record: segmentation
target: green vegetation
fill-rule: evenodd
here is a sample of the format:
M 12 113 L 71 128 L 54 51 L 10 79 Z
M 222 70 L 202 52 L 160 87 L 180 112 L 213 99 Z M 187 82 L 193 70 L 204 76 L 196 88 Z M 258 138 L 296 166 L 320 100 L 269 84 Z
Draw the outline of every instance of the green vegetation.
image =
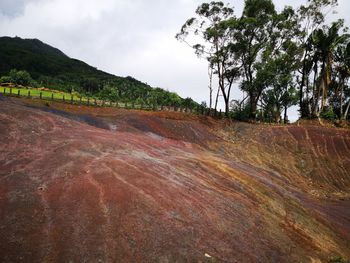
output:
M 194 17 L 188 19 L 182 27 L 176 38 L 192 46 L 196 54 L 208 61 L 209 75 L 210 103 L 209 108 L 217 109 L 219 95 L 223 97 L 227 116 L 234 116 L 239 119 L 245 119 L 282 122 L 282 112 L 287 123 L 287 111 L 289 107 L 299 104 L 301 118 L 317 118 L 322 117 L 340 119 L 349 119 L 350 105 L 350 89 L 349 85 L 350 73 L 350 36 L 346 33 L 348 29 L 344 25 L 344 20 L 340 19 L 330 24 L 326 24 L 326 16 L 337 7 L 337 0 L 305 0 L 305 4 L 295 9 L 286 5 L 283 10 L 278 13 L 272 0 L 245 0 L 245 5 L 242 13 L 239 17 L 234 14 L 234 8 L 220 1 L 201 4 L 197 9 Z M 244 98 L 240 101 L 231 101 L 231 93 L 234 88 L 238 88 L 244 93 Z M 215 105 L 213 98 L 213 74 L 217 75 L 217 89 Z M 194 43 L 189 43 L 190 39 L 199 41 Z M 233 83 L 240 83 L 236 87 Z
M 125 78 L 112 75 L 92 67 L 81 61 L 75 59 L 71 59 L 59 50 L 48 45 L 36 39 L 27 39 L 4 37 L 0 37 L 0 77 L 1 75 L 0 83 L 6 83 L 10 82 L 24 86 L 41 87 L 63 91 L 71 94 L 78 93 L 84 96 L 91 96 L 101 99 L 126 103 L 130 103 L 185 106 L 197 107 L 197 103 L 190 98 L 184 99 L 175 93 L 159 88 L 153 88 L 147 84 L 139 81 L 130 76 Z
M 328 263 L 350 263 L 350 261 L 346 260 L 341 257 L 336 257 L 328 261 Z
M 42 99 L 54 99 L 63 100 L 64 97 L 65 99 L 66 100 L 70 100 L 73 98 L 74 101 L 80 101 L 80 95 L 76 93 L 72 94 L 71 93 L 55 91 L 47 90 L 41 90 L 33 88 L 27 89 L 29 88 L 18 88 L 20 87 L 15 88 L 11 88 L 0 86 L 0 93 L 5 93 L 5 91 L 8 95 L 11 91 L 13 95 L 28 96 L 28 94 L 33 97 L 40 97 L 40 93 L 42 97 Z M 82 97 L 82 101 L 87 101 L 87 97 Z
M 14 96 L 35 98 L 45 100 L 47 100 L 46 105 L 49 106 L 49 101 L 58 101 L 62 102 L 86 105 L 97 106 L 114 107 L 132 109 L 138 109 L 149 110 L 162 109 L 162 106 L 170 106 L 170 104 L 158 104 L 156 101 L 151 103 L 146 103 L 142 100 L 138 100 L 130 102 L 123 102 L 116 100 L 112 100 L 108 97 L 105 99 L 101 99 L 97 97 L 88 97 L 80 94 L 76 92 L 69 93 L 55 90 L 51 90 L 44 88 L 36 88 L 20 86 L 14 87 L 13 84 L 4 86 L 0 85 L 0 93 L 2 94 Z M 207 114 L 204 108 L 199 106 L 193 107 L 192 100 L 185 99 L 179 107 L 175 106 L 174 109 L 176 111 L 180 110 L 184 111 L 196 112 L 200 114 Z
M 9 73 L 9 76 L 2 76 L 0 79 L 0 83 L 13 83 L 17 85 L 28 86 L 37 86 L 37 83 L 33 80 L 28 72 L 23 70 L 21 71 L 17 71 L 16 69 L 12 69 Z

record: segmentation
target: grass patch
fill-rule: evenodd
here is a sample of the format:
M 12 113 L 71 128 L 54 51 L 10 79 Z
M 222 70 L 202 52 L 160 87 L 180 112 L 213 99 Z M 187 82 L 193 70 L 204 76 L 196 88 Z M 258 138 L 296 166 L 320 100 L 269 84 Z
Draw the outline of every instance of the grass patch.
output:
M 56 101 L 60 101 L 73 102 L 73 103 L 89 105 L 94 106 L 96 102 L 96 106 L 108 106 L 121 108 L 134 109 L 141 109 L 141 105 L 137 105 L 130 103 L 115 102 L 105 101 L 99 100 L 93 97 L 85 97 L 80 95 L 76 93 L 72 94 L 70 93 L 53 90 L 42 89 L 21 87 L 8 87 L 0 86 L 0 92 L 1 94 L 24 97 L 39 98 L 50 101 L 52 100 Z M 143 110 L 152 110 L 153 106 L 149 105 L 143 105 Z
M 81 97 L 79 94 L 73 94 L 62 92 L 44 90 L 32 88 L 28 89 L 29 88 L 24 88 L 12 87 L 14 88 L 0 86 L 0 93 L 2 93 L 16 95 L 25 97 L 26 96 L 35 97 L 45 99 L 52 99 L 63 100 L 63 99 L 67 100 L 80 101 L 80 97 Z M 83 97 L 82 96 L 82 101 L 86 102 L 88 99 L 87 97 Z

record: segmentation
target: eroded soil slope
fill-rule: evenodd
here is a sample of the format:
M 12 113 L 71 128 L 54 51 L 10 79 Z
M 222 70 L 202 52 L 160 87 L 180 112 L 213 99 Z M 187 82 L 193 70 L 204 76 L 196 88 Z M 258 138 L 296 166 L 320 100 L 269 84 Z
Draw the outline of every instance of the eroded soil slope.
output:
M 270 127 L 238 123 L 226 123 L 179 113 L 153 113 L 52 104 L 48 107 L 36 103 L 0 98 L 0 262 L 257 262 L 325 262 L 335 256 L 350 257 L 350 158 L 350 131 L 307 126 Z

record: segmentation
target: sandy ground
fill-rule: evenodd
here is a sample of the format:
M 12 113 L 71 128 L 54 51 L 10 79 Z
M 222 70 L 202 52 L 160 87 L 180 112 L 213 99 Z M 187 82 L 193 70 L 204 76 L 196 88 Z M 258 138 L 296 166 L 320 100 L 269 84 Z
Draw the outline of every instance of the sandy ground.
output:
M 48 106 L 39 101 L 0 98 L 0 262 L 324 262 L 336 256 L 350 257 L 350 131 L 309 126 L 269 126 L 226 122 L 182 113 L 129 111 L 106 108 L 98 108 L 52 103 Z

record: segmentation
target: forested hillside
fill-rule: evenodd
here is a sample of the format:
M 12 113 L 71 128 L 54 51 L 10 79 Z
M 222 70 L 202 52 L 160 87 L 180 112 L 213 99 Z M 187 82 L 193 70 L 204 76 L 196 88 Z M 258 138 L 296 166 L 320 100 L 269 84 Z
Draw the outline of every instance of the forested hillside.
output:
M 72 59 L 59 50 L 44 43 L 37 39 L 24 39 L 17 37 L 13 38 L 7 37 L 0 37 L 0 76 L 3 76 L 2 83 L 11 80 L 11 75 L 16 75 L 15 69 L 22 71 L 27 71 L 34 80 L 31 84 L 35 86 L 43 86 L 55 89 L 67 91 L 76 91 L 83 94 L 95 95 L 101 98 L 112 100 L 118 100 L 131 101 L 171 105 L 173 104 L 190 106 L 196 103 L 189 98 L 183 99 L 176 94 L 160 88 L 153 88 L 147 84 L 137 80 L 132 77 L 119 77 L 102 71 L 76 59 Z

